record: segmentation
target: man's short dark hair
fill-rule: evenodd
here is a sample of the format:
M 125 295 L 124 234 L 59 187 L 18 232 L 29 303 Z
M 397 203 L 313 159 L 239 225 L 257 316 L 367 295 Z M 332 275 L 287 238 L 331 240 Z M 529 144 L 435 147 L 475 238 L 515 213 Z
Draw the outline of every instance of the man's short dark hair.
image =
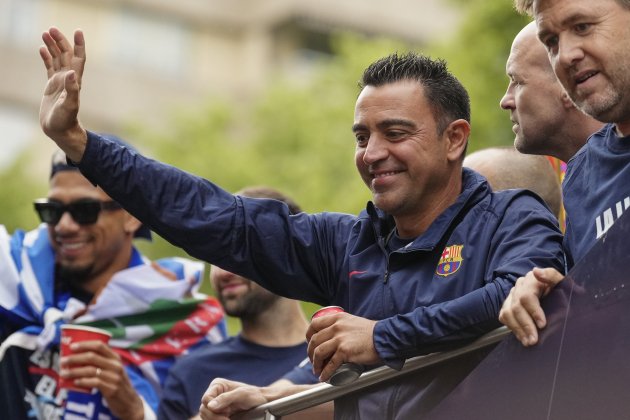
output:
M 449 72 L 445 61 L 440 59 L 435 60 L 423 55 L 411 52 L 401 55 L 395 53 L 375 61 L 366 68 L 358 85 L 362 91 L 367 86 L 378 87 L 384 85 L 406 80 L 416 81 L 422 85 L 436 121 L 438 134 L 442 133 L 451 122 L 458 119 L 464 119 L 470 123 L 470 99 L 466 90 L 456 77 Z

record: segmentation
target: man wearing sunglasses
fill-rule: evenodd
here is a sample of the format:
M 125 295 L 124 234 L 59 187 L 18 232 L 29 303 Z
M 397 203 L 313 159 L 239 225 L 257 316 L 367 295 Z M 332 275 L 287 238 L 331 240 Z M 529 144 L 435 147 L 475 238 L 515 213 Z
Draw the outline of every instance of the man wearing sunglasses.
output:
M 11 238 L 0 224 L 0 325 L 6 337 L 0 348 L 0 381 L 3 391 L 0 396 L 0 412 L 8 418 L 26 418 L 53 419 L 83 415 L 87 418 L 145 419 L 155 417 L 162 383 L 170 366 L 177 357 L 205 343 L 219 341 L 226 337 L 223 313 L 217 300 L 195 293 L 202 276 L 203 264 L 184 259 L 165 259 L 151 264 L 133 245 L 133 238 L 151 239 L 151 232 L 102 190 L 92 184 L 74 167 L 67 164 L 66 156 L 59 151 L 53 156 L 48 197 L 35 200 L 34 207 L 42 223 L 38 229 L 27 233 L 18 230 Z M 60 326 L 65 323 L 81 324 L 108 330 L 114 335 L 109 345 L 94 341 L 80 342 L 73 356 L 59 358 Z M 58 377 L 73 380 L 74 384 L 98 392 L 86 393 L 58 388 Z

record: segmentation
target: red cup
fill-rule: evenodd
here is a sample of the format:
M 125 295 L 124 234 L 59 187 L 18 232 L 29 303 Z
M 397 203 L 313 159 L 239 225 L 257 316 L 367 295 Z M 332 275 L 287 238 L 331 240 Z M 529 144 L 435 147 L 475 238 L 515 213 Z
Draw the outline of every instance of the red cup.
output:
M 335 386 L 348 384 L 356 380 L 364 371 L 364 366 L 354 363 L 347 362 L 340 365 L 327 381 L 330 384 Z M 327 306 L 319 309 L 312 315 L 311 320 L 324 316 L 342 312 L 345 312 L 343 308 L 339 306 Z
M 100 341 L 104 343 L 108 343 L 112 335 L 110 332 L 100 329 L 87 326 L 66 324 L 61 326 L 61 344 L 60 349 L 61 357 L 65 357 L 74 354 L 74 351 L 70 347 L 74 342 L 89 341 Z M 80 387 L 74 384 L 74 378 L 66 378 L 60 377 L 58 387 L 81 392 L 91 393 L 91 388 Z M 77 367 L 75 364 L 73 367 Z

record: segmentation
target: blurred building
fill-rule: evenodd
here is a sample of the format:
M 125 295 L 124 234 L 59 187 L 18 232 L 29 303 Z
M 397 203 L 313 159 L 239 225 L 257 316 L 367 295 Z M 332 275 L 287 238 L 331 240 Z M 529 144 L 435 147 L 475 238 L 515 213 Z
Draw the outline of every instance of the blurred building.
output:
M 421 45 L 442 37 L 458 24 L 458 11 L 446 0 L 390 0 L 386 2 L 371 0 L 321 0 L 313 1 L 279 0 L 0 0 L 0 55 L 2 59 L 0 83 L 0 126 L 3 132 L 4 157 L 0 157 L 0 169 L 12 155 L 11 151 L 42 137 L 37 120 L 38 107 L 46 77 L 37 49 L 41 42 L 41 32 L 53 24 L 69 35 L 76 28 L 83 28 L 87 38 L 88 62 L 82 101 L 81 119 L 92 129 L 119 133 L 122 125 L 131 122 L 159 124 L 176 104 L 194 105 L 210 95 L 227 95 L 245 100 L 255 94 L 272 75 L 283 77 L 307 77 L 313 63 L 330 55 L 329 40 L 332 33 L 343 30 L 391 37 Z

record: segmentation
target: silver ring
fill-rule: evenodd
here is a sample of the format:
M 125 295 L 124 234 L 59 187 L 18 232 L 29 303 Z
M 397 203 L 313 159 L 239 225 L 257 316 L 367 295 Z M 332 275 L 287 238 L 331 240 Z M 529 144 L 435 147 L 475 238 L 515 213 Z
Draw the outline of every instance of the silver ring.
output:
M 101 368 L 96 368 L 96 375 L 98 378 L 101 374 L 102 370 Z

